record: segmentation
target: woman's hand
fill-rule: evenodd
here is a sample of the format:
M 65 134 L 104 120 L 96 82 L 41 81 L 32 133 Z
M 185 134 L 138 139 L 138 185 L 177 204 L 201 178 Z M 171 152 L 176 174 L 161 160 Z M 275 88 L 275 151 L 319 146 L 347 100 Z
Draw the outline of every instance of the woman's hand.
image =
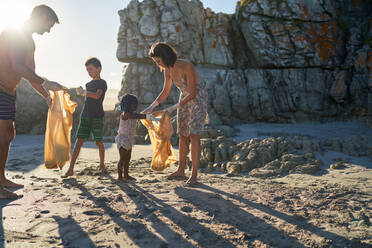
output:
M 180 104 L 178 103 L 176 104 L 171 106 L 165 109 L 165 111 L 169 112 L 167 113 L 172 113 L 172 112 L 180 107 Z
M 155 117 L 151 114 L 146 114 L 146 120 L 150 120 L 155 122 L 159 122 L 160 120 L 160 118 L 157 118 Z
M 159 105 L 159 103 L 155 100 L 152 104 L 142 111 L 141 113 L 148 114 L 152 112 L 155 107 Z

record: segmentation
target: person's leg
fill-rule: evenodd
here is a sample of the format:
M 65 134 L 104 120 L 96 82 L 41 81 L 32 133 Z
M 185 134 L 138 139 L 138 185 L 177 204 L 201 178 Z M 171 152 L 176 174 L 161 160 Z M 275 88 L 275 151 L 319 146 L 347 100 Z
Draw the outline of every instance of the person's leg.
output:
M 186 159 L 189 152 L 189 137 L 185 136 L 179 134 L 179 165 L 177 171 L 169 175 L 168 178 L 180 178 L 185 177 L 185 173 Z
M 103 125 L 103 118 L 95 118 L 93 119 L 92 120 L 92 131 L 94 139 L 99 150 L 100 162 L 100 170 L 103 172 L 107 171 L 106 170 L 104 162 L 104 158 L 105 152 L 104 145 L 102 141 Z
M 14 138 L 15 134 L 14 123 L 12 120 L 0 120 L 0 198 L 3 199 L 13 199 L 18 197 L 18 195 L 4 188 L 4 187 L 13 188 L 21 187 L 24 185 L 17 184 L 5 178 L 5 168 L 11 142 Z
M 106 171 L 106 168 L 104 162 L 105 150 L 104 145 L 102 141 L 96 141 L 96 144 L 99 150 L 100 164 L 100 169 L 102 172 Z
M 129 175 L 129 161 L 130 163 L 132 149 L 126 150 L 127 149 L 123 149 L 125 153 L 124 162 L 124 174 L 123 179 L 126 180 L 134 180 L 136 179 L 130 176 Z
M 82 138 L 78 138 L 75 144 L 72 156 L 68 170 L 64 176 L 62 177 L 66 177 L 71 176 L 74 174 L 74 166 L 78 157 L 81 148 L 84 142 L 84 139 Z
M 117 167 L 118 171 L 118 180 L 123 180 L 123 171 L 125 156 L 125 149 L 121 147 L 120 146 L 119 151 L 120 159 L 119 159 Z
M 76 135 L 77 139 L 75 143 L 75 144 L 72 156 L 68 170 L 63 177 L 63 178 L 74 175 L 74 166 L 78 156 L 80 152 L 80 150 L 84 142 L 85 139 L 86 141 L 89 137 L 91 132 L 91 119 L 87 118 L 81 117 L 77 133 Z
M 192 173 L 187 182 L 189 184 L 193 183 L 197 181 L 197 173 L 199 168 L 201 152 L 201 148 L 200 137 L 199 135 L 192 134 L 190 135 L 191 141 L 191 149 L 192 169 Z

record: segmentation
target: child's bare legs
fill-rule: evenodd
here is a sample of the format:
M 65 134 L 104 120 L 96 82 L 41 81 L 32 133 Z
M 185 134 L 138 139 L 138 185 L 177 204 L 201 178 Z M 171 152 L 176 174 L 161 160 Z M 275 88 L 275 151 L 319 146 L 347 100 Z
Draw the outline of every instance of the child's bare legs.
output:
M 120 157 L 120 159 L 118 163 L 118 180 L 134 180 L 136 179 L 130 176 L 129 175 L 129 164 L 131 157 L 131 149 L 128 150 L 121 147 L 120 147 L 119 151 Z
M 70 163 L 69 168 L 65 175 L 61 177 L 68 177 L 73 175 L 74 173 L 74 166 L 78 156 L 80 152 L 80 150 L 84 142 L 84 139 L 82 138 L 78 138 L 75 144 L 72 156 Z
M 190 135 L 191 139 L 191 149 L 192 169 L 192 173 L 190 177 L 187 181 L 188 184 L 191 184 L 196 182 L 197 180 L 197 172 L 199 167 L 200 161 L 201 149 L 200 138 L 200 137 L 201 136 L 192 134 Z
M 179 165 L 177 171 L 173 173 L 168 176 L 169 179 L 176 178 L 181 178 L 185 177 L 185 172 L 184 172 L 186 164 L 186 159 L 189 152 L 189 137 L 185 136 L 179 135 Z
M 96 144 L 99 150 L 100 164 L 100 169 L 102 172 L 106 172 L 106 168 L 104 164 L 104 158 L 105 152 L 104 145 L 102 141 L 96 141 Z
M 124 161 L 120 158 L 118 162 L 117 168 L 118 172 L 118 180 L 123 180 L 123 173 Z

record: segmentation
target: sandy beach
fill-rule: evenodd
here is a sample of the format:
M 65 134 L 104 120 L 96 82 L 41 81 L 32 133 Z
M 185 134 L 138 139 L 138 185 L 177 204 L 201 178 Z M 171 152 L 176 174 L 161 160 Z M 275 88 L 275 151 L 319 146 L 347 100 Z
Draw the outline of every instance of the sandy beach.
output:
M 249 177 L 245 174 L 232 176 L 219 172 L 207 173 L 201 172 L 199 183 L 193 187 L 186 186 L 184 181 L 167 180 L 165 176 L 176 169 L 175 165 L 162 172 L 152 171 L 149 166 L 152 154 L 151 145 L 136 145 L 132 154 L 130 173 L 138 181 L 128 183 L 116 181 L 116 166 L 118 159 L 116 144 L 105 143 L 108 174 L 101 174 L 97 171 L 99 166 L 98 151 L 93 142 L 85 143 L 76 165 L 75 175 L 67 179 L 60 178 L 64 171 L 43 169 L 43 136 L 19 135 L 12 145 L 7 167 L 7 176 L 18 183 L 23 183 L 26 187 L 15 191 L 25 196 L 13 201 L 1 200 L 1 232 L 0 247 L 372 247 L 372 206 L 372 158 L 368 157 L 353 158 L 337 152 L 327 152 L 321 156 L 325 163 L 316 175 L 294 174 L 272 179 L 262 179 Z M 333 158 L 341 157 L 349 161 L 345 169 L 339 170 L 330 170 L 329 165 Z M 238 138 L 244 139 L 256 134 L 246 127 Z M 275 125 L 270 130 L 283 133 L 281 129 L 275 131 Z M 287 126 L 283 126 L 289 130 L 294 130 Z
M 18 199 L 0 199 L 0 248 L 190 248 L 372 248 L 372 0 L 354 1 L 237 0 L 232 1 L 183 0 L 53 1 L 24 0 L 0 0 L 0 160 L 1 198 L 12 197 Z M 119 157 L 124 174 L 118 181 L 117 168 Z M 132 149 L 131 159 L 128 152 L 133 140 L 137 143 Z M 75 155 L 70 163 L 68 154 L 74 150 Z M 186 177 L 179 169 L 186 165 Z M 174 145 L 176 160 L 170 144 Z M 121 148 L 118 152 L 115 137 Z M 104 164 L 102 142 L 105 150 Z

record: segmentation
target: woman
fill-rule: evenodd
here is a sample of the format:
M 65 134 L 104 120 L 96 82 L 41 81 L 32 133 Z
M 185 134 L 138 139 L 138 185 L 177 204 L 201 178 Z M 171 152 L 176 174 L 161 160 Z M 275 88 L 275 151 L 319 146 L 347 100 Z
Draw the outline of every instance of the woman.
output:
M 199 75 L 194 67 L 189 61 L 178 59 L 176 51 L 169 44 L 158 42 L 160 43 L 153 44 L 148 54 L 164 73 L 164 82 L 163 89 L 154 102 L 142 112 L 147 113 L 151 113 L 153 109 L 168 97 L 171 90 L 172 83 L 181 91 L 179 102 L 165 110 L 171 113 L 178 108 L 177 121 L 177 131 L 179 135 L 179 165 L 178 170 L 167 177 L 171 179 L 176 178 L 181 178 L 185 177 L 185 168 L 187 155 L 189 152 L 189 143 L 191 139 L 191 149 L 192 173 L 186 184 L 190 185 L 197 182 L 197 171 L 199 167 L 201 150 L 200 139 L 200 132 L 203 128 L 207 117 L 207 93 L 204 84 L 200 83 Z

